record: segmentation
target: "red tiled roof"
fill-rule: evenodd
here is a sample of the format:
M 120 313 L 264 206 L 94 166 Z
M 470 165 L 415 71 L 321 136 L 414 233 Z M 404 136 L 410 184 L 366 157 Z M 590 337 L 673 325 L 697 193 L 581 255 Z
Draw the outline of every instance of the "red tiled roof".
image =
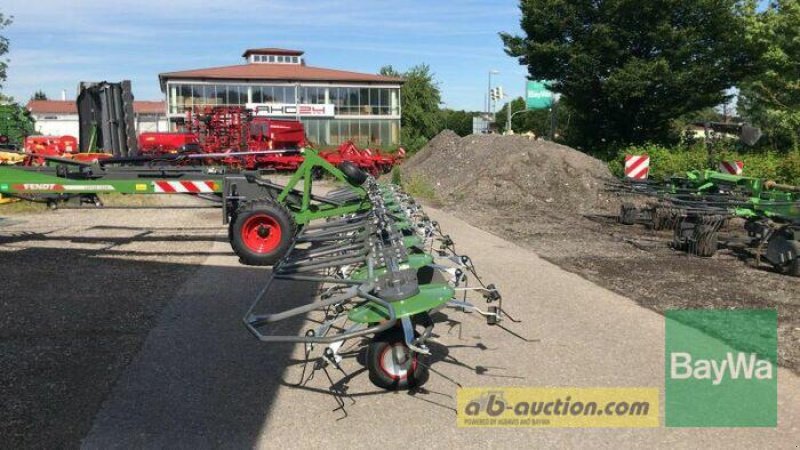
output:
M 77 114 L 77 107 L 75 101 L 48 100 L 30 100 L 26 106 L 28 110 L 35 114 L 41 114 L 45 113 L 56 114 Z M 166 110 L 166 106 L 164 101 L 134 101 L 134 112 L 142 114 L 165 114 Z
M 261 64 L 256 63 L 174 72 L 160 73 L 159 77 L 163 87 L 165 79 L 215 79 L 259 81 L 263 80 L 278 81 L 307 81 L 340 82 L 394 83 L 403 83 L 404 79 L 373 74 L 368 74 L 337 70 L 313 67 L 296 64 Z
M 300 56 L 304 54 L 304 52 L 299 50 L 295 50 L 278 48 L 256 48 L 252 49 L 248 49 L 243 53 L 242 57 L 246 58 L 252 54 L 266 54 L 279 55 Z

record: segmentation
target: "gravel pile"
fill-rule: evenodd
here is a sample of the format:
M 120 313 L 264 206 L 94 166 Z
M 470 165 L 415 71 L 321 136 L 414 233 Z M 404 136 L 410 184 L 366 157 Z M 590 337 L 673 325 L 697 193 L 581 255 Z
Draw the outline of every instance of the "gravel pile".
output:
M 605 163 L 590 156 L 565 146 L 521 136 L 475 135 L 462 138 L 448 130 L 438 135 L 402 168 L 405 177 L 420 177 L 433 186 L 439 199 L 447 206 L 460 206 L 470 209 L 474 207 L 493 207 L 508 211 L 523 211 L 527 214 L 540 214 L 549 217 L 575 216 L 598 211 L 609 212 L 619 207 L 617 201 L 605 191 L 605 183 L 613 179 Z

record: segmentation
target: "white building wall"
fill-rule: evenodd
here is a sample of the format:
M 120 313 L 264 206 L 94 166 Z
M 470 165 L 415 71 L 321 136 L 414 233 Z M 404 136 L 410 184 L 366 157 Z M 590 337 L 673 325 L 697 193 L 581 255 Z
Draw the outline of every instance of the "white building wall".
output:
M 79 119 L 77 114 L 50 115 L 40 115 L 34 114 L 35 124 L 35 130 L 42 135 L 51 136 L 57 136 L 70 135 L 75 137 L 79 137 Z M 164 132 L 169 130 L 169 125 L 166 116 L 157 116 L 148 115 L 138 116 L 135 119 L 135 126 L 137 133 L 148 132 Z
M 48 136 L 57 136 L 70 135 L 76 137 L 79 135 L 79 122 L 77 114 L 51 115 L 34 115 L 35 123 L 35 128 L 38 133 Z

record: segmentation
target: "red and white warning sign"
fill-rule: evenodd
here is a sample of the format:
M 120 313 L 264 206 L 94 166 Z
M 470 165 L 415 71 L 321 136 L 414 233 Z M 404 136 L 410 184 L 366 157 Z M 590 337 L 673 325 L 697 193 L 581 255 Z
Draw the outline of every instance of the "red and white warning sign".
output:
M 153 181 L 154 193 L 213 193 L 216 188 L 216 183 L 213 181 Z
M 647 155 L 626 155 L 625 160 L 625 177 L 636 180 L 645 180 L 649 177 L 650 161 L 650 157 Z
M 743 173 L 744 165 L 743 161 L 722 161 L 719 165 L 719 171 L 733 175 L 740 175 Z

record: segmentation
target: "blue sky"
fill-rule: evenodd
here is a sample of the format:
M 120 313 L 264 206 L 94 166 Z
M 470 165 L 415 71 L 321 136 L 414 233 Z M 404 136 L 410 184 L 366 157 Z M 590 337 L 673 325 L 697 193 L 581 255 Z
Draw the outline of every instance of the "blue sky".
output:
M 482 110 L 489 69 L 501 71 L 492 78 L 511 95 L 518 96 L 524 93 L 525 68 L 504 53 L 497 33 L 501 31 L 519 32 L 519 13 L 516 0 L 442 0 L 438 1 L 356 0 L 218 0 L 211 2 L 196 0 L 3 0 L 0 11 L 14 17 L 14 22 L 5 32 L 11 43 L 9 70 L 3 92 L 25 102 L 38 88 L 44 90 L 50 98 L 59 98 L 65 88 L 69 99 L 74 98 L 78 81 L 90 81 L 132 79 L 137 100 L 163 99 L 157 79 L 157 73 L 242 63 L 241 52 L 248 47 L 285 47 L 305 50 L 308 65 L 374 73 L 388 63 L 402 70 L 419 63 L 430 64 L 440 84 L 446 106 L 458 109 Z

